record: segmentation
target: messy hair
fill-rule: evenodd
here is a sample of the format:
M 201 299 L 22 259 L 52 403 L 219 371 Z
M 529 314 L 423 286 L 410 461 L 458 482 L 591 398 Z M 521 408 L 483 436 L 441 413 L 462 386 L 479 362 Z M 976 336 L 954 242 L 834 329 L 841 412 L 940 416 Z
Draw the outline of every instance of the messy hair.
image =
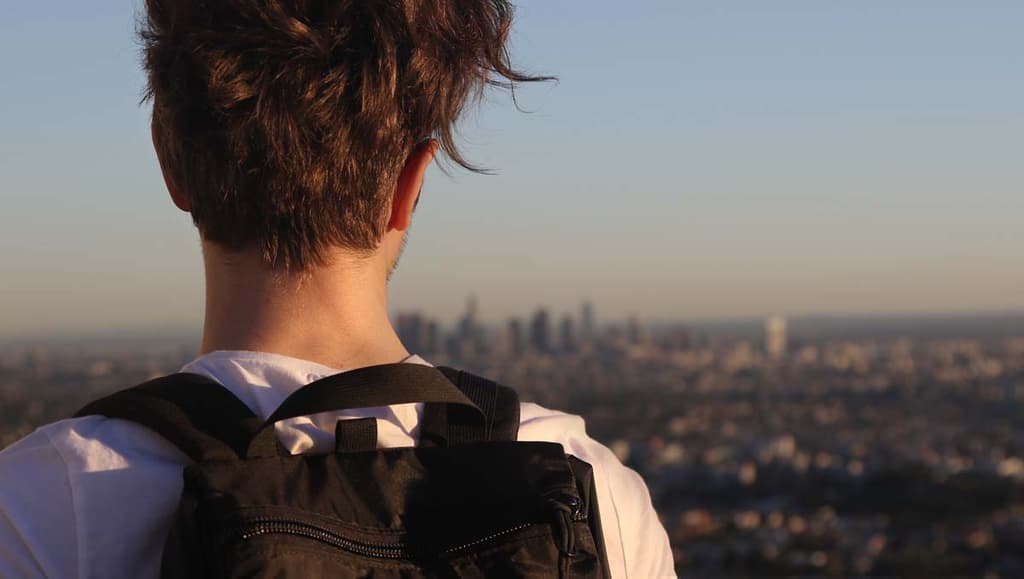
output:
M 189 203 L 192 217 L 203 238 L 231 249 L 256 248 L 269 267 L 300 271 L 322 264 L 327 246 L 370 251 L 379 244 L 388 220 L 392 192 L 406 160 L 417 144 L 432 136 L 452 161 L 474 171 L 457 147 L 453 131 L 462 111 L 489 86 L 513 88 L 516 83 L 546 79 L 521 72 L 511 66 L 507 45 L 514 8 L 505 0 L 146 0 L 146 15 L 140 27 L 157 150 L 167 176 Z

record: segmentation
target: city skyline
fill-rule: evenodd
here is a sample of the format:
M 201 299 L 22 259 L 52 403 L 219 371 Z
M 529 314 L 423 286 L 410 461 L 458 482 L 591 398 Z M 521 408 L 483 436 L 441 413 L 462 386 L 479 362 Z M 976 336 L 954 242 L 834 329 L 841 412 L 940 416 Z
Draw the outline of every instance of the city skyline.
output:
M 701 316 L 640 316 L 633 312 L 609 312 L 596 306 L 593 300 L 578 298 L 574 305 L 567 308 L 554 308 L 541 301 L 521 310 L 508 311 L 480 308 L 478 294 L 470 294 L 478 303 L 477 325 L 488 332 L 501 332 L 513 319 L 523 323 L 525 333 L 531 317 L 539 310 L 545 310 L 552 320 L 553 332 L 557 333 L 567 318 L 572 318 L 580 335 L 593 335 L 597 332 L 624 328 L 633 320 L 653 329 L 662 330 L 683 327 L 716 334 L 760 334 L 772 318 L 781 318 L 786 322 L 788 335 L 796 334 L 859 335 L 876 332 L 881 328 L 888 333 L 905 333 L 909 335 L 946 334 L 950 331 L 962 332 L 965 325 L 980 331 L 990 331 L 994 325 L 1000 327 L 1003 334 L 1014 334 L 1024 327 L 1024 309 L 905 312 L 872 312 L 861 314 L 822 312 L 787 314 L 783 312 L 766 312 L 749 315 Z M 25 331 L 15 331 L 0 325 L 0 343 L 96 340 L 199 340 L 203 326 L 202 316 L 193 320 L 164 323 L 117 324 L 89 328 L 62 328 L 54 331 L 41 327 Z M 451 315 L 445 316 L 423 307 L 390 308 L 390 317 L 395 329 L 399 330 L 404 316 L 413 315 L 421 317 L 425 323 L 434 323 L 440 333 L 456 331 L 465 318 L 465 297 Z M 586 329 L 586 308 L 590 305 L 590 333 Z

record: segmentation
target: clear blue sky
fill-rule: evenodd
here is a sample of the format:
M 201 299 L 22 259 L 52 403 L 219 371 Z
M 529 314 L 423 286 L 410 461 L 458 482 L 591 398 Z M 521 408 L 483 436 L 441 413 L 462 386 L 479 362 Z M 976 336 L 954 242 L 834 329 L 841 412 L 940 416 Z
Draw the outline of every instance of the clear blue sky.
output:
M 500 171 L 496 177 L 432 171 L 393 294 L 395 309 L 423 308 L 447 319 L 462 308 L 467 293 L 477 292 L 484 317 L 496 320 L 543 303 L 558 311 L 576 310 L 582 296 L 591 297 L 606 318 L 634 313 L 646 318 L 699 318 L 786 313 L 932 312 L 1024 309 L 1024 3 L 1015 0 L 862 2 L 778 1 L 530 1 L 521 1 L 513 54 L 529 70 L 560 75 L 560 83 L 521 91 L 521 105 L 535 112 L 521 115 L 498 93 L 463 125 L 471 158 Z M 202 282 L 197 239 L 188 219 L 168 202 L 148 140 L 148 109 L 138 106 L 143 84 L 133 32 L 137 1 L 85 2 L 6 2 L 0 15 L 0 335 L 199 323 Z

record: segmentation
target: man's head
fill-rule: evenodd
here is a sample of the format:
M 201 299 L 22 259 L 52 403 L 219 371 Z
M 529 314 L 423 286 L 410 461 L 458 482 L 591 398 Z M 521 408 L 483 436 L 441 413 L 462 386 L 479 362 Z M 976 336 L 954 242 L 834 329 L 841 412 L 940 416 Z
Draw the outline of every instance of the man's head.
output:
M 147 0 L 147 17 L 142 32 L 153 112 L 153 138 L 174 203 L 191 213 L 203 239 L 227 250 L 253 250 L 274 270 L 303 271 L 324 263 L 330 250 L 340 248 L 367 255 L 378 251 L 387 233 L 406 231 L 424 174 L 438 145 L 458 164 L 472 169 L 459 152 L 453 138 L 454 125 L 467 103 L 489 85 L 508 86 L 515 82 L 537 80 L 511 68 L 506 47 L 513 12 L 507 0 Z

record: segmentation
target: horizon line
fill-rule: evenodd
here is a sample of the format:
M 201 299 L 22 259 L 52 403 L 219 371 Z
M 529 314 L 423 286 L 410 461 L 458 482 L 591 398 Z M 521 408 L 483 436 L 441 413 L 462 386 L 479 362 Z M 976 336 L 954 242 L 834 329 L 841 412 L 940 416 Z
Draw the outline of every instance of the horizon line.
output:
M 695 327 L 706 326 L 759 324 L 769 317 L 780 315 L 792 324 L 823 322 L 873 322 L 878 323 L 893 322 L 986 319 L 997 317 L 1024 318 L 1024 307 L 1019 308 L 963 309 L 936 311 L 879 310 L 874 312 L 813 312 L 789 314 L 782 312 L 769 312 L 761 315 L 663 316 L 625 316 L 597 317 L 597 323 L 602 327 L 626 322 L 633 318 L 644 324 L 659 326 L 686 326 Z M 146 324 L 114 326 L 103 328 L 55 330 L 32 333 L 0 333 L 0 345 L 24 342 L 146 339 L 155 340 L 184 339 L 186 334 L 193 334 L 196 340 L 201 337 L 202 323 L 191 325 L 180 325 L 156 322 Z M 485 317 L 479 323 L 483 326 L 500 326 L 511 319 L 527 319 L 542 306 L 537 307 L 528 313 L 496 320 Z M 458 323 L 460 314 L 449 320 L 431 317 L 428 313 L 427 318 L 441 323 L 442 327 L 449 327 Z M 425 312 L 420 309 L 395 309 L 391 314 L 393 320 L 400 314 Z M 1020 332 L 1024 336 L 1024 326 Z

